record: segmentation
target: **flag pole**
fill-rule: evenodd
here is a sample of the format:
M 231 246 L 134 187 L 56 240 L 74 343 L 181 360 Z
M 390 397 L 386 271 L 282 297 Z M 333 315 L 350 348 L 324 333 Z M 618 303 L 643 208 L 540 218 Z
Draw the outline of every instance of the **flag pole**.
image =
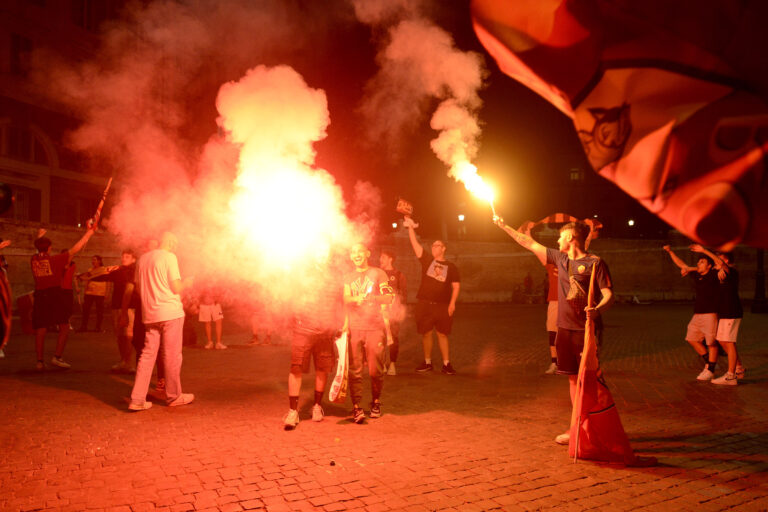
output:
M 585 324 L 584 345 L 577 378 L 577 387 L 575 395 L 572 416 L 571 425 L 576 424 L 574 458 L 574 463 L 577 462 L 579 450 L 579 441 L 582 419 L 582 410 L 584 387 L 584 383 L 588 356 L 591 346 L 594 342 L 594 327 L 592 319 L 588 315 Z M 587 302 L 589 308 L 594 307 L 594 282 L 597 263 L 594 263 L 592 267 Z

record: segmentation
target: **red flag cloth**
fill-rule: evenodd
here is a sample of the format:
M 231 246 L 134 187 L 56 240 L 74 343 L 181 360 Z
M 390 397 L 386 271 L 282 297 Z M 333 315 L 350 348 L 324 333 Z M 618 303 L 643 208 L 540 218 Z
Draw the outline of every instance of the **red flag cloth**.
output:
M 592 167 L 662 219 L 699 242 L 727 249 L 740 242 L 768 248 L 768 170 L 765 156 L 768 151 L 768 73 L 764 72 L 768 61 L 768 34 L 762 23 L 768 16 L 768 2 L 757 0 L 712 0 L 704 13 L 696 0 L 633 0 L 611 1 L 583 0 L 472 0 L 473 23 L 479 39 L 505 73 L 526 85 L 571 118 Z
M 615 462 L 633 465 L 637 460 L 622 425 L 611 393 L 602 377 L 597 356 L 597 346 L 594 330 L 594 323 L 588 316 L 585 326 L 585 341 L 578 373 L 576 394 L 574 398 L 570 430 L 569 453 L 570 457 L 609 462 Z M 588 297 L 588 304 L 591 308 L 594 304 L 594 294 L 595 264 L 592 269 Z

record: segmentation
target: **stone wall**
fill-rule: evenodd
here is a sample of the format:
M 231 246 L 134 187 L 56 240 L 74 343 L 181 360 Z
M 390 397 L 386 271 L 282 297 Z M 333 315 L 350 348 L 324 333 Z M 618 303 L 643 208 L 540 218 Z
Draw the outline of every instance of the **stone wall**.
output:
M 537 259 L 510 239 L 510 242 L 492 243 L 449 241 L 447 258 L 459 266 L 462 280 L 460 302 L 536 302 L 542 300 L 545 272 Z M 688 249 L 688 240 L 681 237 L 670 241 L 602 239 L 593 240 L 590 250 L 604 258 L 610 269 L 618 301 L 630 301 L 634 295 L 642 301 L 693 300 L 693 287 L 690 280 L 682 278 L 677 268 L 661 248 L 666 243 L 670 243 L 679 256 L 693 265 L 696 261 Z M 9 263 L 8 275 L 16 296 L 34 290 L 28 259 L 34 253 L 33 242 L 40 224 L 20 222 L 3 221 L 0 237 L 12 240 L 12 245 L 3 251 Z M 405 232 L 401 230 L 382 240 L 382 247 L 393 249 L 397 255 L 396 266 L 406 274 L 409 286 L 409 301 L 414 301 L 420 279 L 420 269 Z M 86 247 L 75 259 L 79 272 L 89 269 L 91 255 L 98 254 L 102 256 L 106 265 L 119 264 L 121 247 L 115 237 L 107 233 L 99 232 L 91 240 Z M 741 278 L 740 287 L 742 299 L 750 299 L 754 296 L 755 250 L 747 247 L 738 247 L 734 254 Z M 52 251 L 56 252 L 72 246 L 83 233 L 83 229 L 55 226 L 46 234 L 53 242 Z M 523 291 L 523 281 L 529 272 L 534 282 L 533 293 L 526 295 Z M 378 264 L 378 251 L 375 246 L 371 264 Z M 552 238 L 541 241 L 549 246 L 555 246 L 556 241 Z M 432 240 L 421 240 L 427 252 Z
M 447 258 L 458 265 L 462 279 L 460 301 L 471 302 L 541 301 L 546 273 L 536 257 L 510 239 L 509 243 L 449 242 Z M 689 240 L 680 237 L 669 241 L 653 240 L 598 239 L 593 241 L 590 250 L 604 259 L 608 265 L 614 282 L 614 289 L 619 301 L 631 301 L 634 295 L 642 301 L 692 300 L 694 295 L 693 285 L 688 278 L 682 278 L 679 271 L 661 246 L 669 242 L 676 254 L 694 266 L 696 257 L 688 249 Z M 397 232 L 383 243 L 397 253 L 396 266 L 405 273 L 409 284 L 409 300 L 414 301 L 420 277 L 420 269 L 405 232 Z M 743 299 L 754 297 L 755 282 L 756 250 L 746 247 L 738 247 L 734 252 L 740 275 L 740 293 Z M 523 281 L 529 272 L 533 280 L 535 291 L 527 297 L 523 292 Z M 557 246 L 555 238 L 541 241 L 551 247 Z M 423 245 L 427 251 L 432 240 L 422 240 Z

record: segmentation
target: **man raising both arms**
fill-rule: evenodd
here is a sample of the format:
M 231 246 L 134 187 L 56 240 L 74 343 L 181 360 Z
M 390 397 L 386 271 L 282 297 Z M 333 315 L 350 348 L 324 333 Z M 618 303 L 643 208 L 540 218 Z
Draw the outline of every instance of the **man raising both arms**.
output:
M 534 253 L 543 265 L 556 264 L 558 276 L 558 308 L 556 343 L 558 374 L 568 374 L 571 400 L 574 400 L 581 354 L 584 346 L 585 324 L 588 315 L 593 319 L 598 347 L 601 343 L 603 326 L 601 315 L 613 304 L 612 282 L 608 268 L 603 260 L 592 254 L 587 254 L 584 248 L 590 232 L 589 226 L 582 222 L 571 222 L 561 227 L 558 242 L 558 249 L 547 248 L 525 235 L 506 225 L 498 216 L 495 220 L 498 226 L 523 247 Z M 596 307 L 586 307 L 592 266 L 595 266 L 595 297 Z M 557 444 L 569 444 L 570 432 L 556 436 Z
M 432 329 L 436 331 L 440 350 L 443 358 L 442 372 L 451 376 L 456 373 L 450 362 L 449 342 L 448 337 L 451 332 L 453 317 L 460 288 L 460 277 L 456 265 L 445 260 L 446 246 L 442 240 L 435 240 L 431 247 L 431 255 L 427 255 L 416 237 L 414 228 L 418 226 L 410 217 L 406 217 L 403 224 L 408 230 L 409 237 L 413 250 L 421 265 L 422 275 L 420 286 L 417 295 L 418 300 L 415 311 L 417 331 L 422 337 L 425 361 L 415 370 L 419 372 L 432 371 L 431 355 L 433 346 Z

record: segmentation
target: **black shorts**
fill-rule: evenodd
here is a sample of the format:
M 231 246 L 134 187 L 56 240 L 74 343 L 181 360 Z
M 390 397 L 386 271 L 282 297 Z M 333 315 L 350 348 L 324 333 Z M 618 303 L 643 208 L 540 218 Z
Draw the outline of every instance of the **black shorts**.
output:
M 51 327 L 51 326 L 65 324 L 69 322 L 69 315 L 64 303 L 62 290 L 59 286 L 45 289 L 34 291 L 34 296 L 32 316 L 33 326 L 36 329 Z
M 428 333 L 434 328 L 439 333 L 449 335 L 451 331 L 453 317 L 448 314 L 448 303 L 438 303 L 419 300 L 416 305 L 415 316 L 417 328 L 417 332 L 422 335 Z
M 330 372 L 333 365 L 333 333 L 329 332 L 315 333 L 317 334 L 294 330 L 291 342 L 291 368 L 300 367 L 303 373 L 309 372 L 310 368 L 310 360 L 314 359 L 315 371 Z
M 63 309 L 63 314 L 65 314 L 68 322 L 73 313 L 74 305 L 74 294 L 72 289 L 65 289 L 61 288 L 61 306 Z
M 584 345 L 585 330 L 574 330 L 558 328 L 555 344 L 557 355 L 557 374 L 577 375 L 581 359 L 581 355 Z M 600 346 L 602 338 L 602 327 L 596 326 L 595 331 L 598 347 Z

